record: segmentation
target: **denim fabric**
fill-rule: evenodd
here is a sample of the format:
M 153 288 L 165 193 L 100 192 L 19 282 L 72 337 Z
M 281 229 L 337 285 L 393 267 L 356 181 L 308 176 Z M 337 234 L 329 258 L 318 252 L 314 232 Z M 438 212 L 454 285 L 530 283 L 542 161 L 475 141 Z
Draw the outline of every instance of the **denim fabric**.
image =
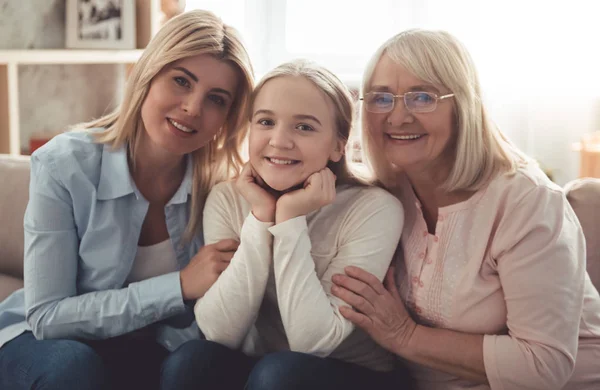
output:
M 195 366 L 186 363 L 192 350 L 185 343 L 179 348 L 171 353 L 151 339 L 135 332 L 127 335 L 101 341 L 80 341 L 60 339 L 48 340 L 36 340 L 31 332 L 26 332 L 5 345 L 0 351 L 0 390 L 54 389 L 61 390 L 94 390 L 98 389 L 125 390 L 137 389 L 152 390 L 177 390 L 181 388 L 179 384 L 188 381 L 188 377 L 195 372 Z
M 271 353 L 263 357 L 249 357 L 238 351 L 208 340 L 192 340 L 179 349 L 186 351 L 180 356 L 186 359 L 172 360 L 171 364 L 183 367 L 187 375 L 176 383 L 178 388 L 184 390 L 198 389 L 209 390 L 282 390 L 324 390 L 383 389 L 406 390 L 411 388 L 408 378 L 398 372 L 379 372 L 331 358 L 323 358 L 296 352 L 287 351 Z M 176 378 L 170 378 L 173 384 Z

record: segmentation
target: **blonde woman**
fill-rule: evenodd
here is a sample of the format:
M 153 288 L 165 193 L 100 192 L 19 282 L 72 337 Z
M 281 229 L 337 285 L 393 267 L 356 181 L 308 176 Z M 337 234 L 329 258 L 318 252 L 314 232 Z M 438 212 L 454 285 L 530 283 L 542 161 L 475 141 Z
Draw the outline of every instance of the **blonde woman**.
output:
M 400 236 L 403 214 L 400 202 L 381 188 L 364 186 L 349 173 L 344 153 L 352 125 L 353 103 L 348 90 L 335 75 L 314 63 L 299 60 L 281 65 L 265 75 L 254 91 L 250 110 L 249 159 L 237 181 L 218 184 L 210 193 L 204 212 L 204 234 L 207 244 L 226 239 L 240 240 L 240 244 L 229 266 L 195 306 L 196 320 L 207 340 L 194 342 L 200 345 L 191 364 L 196 367 L 198 389 L 324 389 L 381 388 L 396 384 L 392 371 L 394 357 L 340 315 L 339 309 L 344 304 L 331 294 L 331 276 L 351 265 L 363 267 L 383 280 Z
M 363 133 L 367 160 L 379 180 L 402 201 L 406 211 L 400 256 L 396 265 L 396 278 L 383 285 L 366 271 L 352 268 L 334 277 L 335 295 L 356 309 L 341 309 L 344 316 L 371 335 L 373 339 L 407 363 L 420 388 L 445 390 L 478 389 L 554 389 L 579 390 L 600 388 L 600 298 L 586 273 L 584 237 L 576 217 L 560 187 L 552 183 L 539 168 L 507 141 L 486 114 L 475 68 L 467 51 L 454 37 L 444 32 L 411 30 L 392 37 L 375 54 L 365 73 L 363 85 Z
M 202 296 L 228 264 L 238 244 L 228 239 L 203 246 L 201 219 L 204 200 L 212 186 L 236 173 L 241 161 L 237 151 L 245 135 L 247 105 L 254 81 L 249 59 L 236 31 L 209 12 L 195 11 L 178 16 L 167 23 L 152 40 L 130 74 L 122 105 L 114 113 L 83 126 L 84 131 L 70 132 L 57 137 L 32 155 L 30 197 L 25 217 L 25 288 L 5 300 L 0 315 L 0 387 L 10 389 L 49 388 L 55 389 L 158 388 L 177 389 L 186 381 L 187 341 L 201 337 L 187 304 Z

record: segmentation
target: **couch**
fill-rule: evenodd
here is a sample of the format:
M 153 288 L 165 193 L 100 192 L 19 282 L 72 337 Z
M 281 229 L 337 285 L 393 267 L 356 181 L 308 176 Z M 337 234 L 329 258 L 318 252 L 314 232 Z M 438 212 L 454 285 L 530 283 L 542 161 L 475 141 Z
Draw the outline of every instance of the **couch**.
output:
M 0 302 L 15 290 L 23 286 L 23 216 L 28 198 L 29 170 L 29 158 L 0 155 Z M 600 289 L 600 179 L 585 178 L 572 181 L 565 186 L 567 197 L 578 217 L 582 225 L 586 237 L 587 253 L 587 269 L 595 286 Z
M 0 302 L 15 290 L 23 287 L 23 217 L 28 199 L 29 171 L 29 158 L 4 155 L 0 154 Z

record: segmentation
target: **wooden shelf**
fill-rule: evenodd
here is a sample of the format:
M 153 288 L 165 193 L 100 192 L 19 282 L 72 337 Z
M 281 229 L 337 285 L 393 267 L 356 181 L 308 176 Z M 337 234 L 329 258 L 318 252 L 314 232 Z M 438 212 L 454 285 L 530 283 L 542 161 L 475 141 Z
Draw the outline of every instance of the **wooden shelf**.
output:
M 159 29 L 160 5 L 160 0 L 135 0 L 136 6 L 136 43 L 137 49 L 131 50 L 34 49 L 30 50 L 0 50 L 0 154 L 10 154 L 17 155 L 22 153 L 19 111 L 19 67 L 25 65 L 106 64 L 133 64 L 139 59 L 149 41 Z
M 9 64 L 13 63 L 18 65 L 31 64 L 102 64 L 135 63 L 141 55 L 143 51 L 142 49 L 132 50 L 87 50 L 64 49 L 60 50 L 0 50 L 0 64 Z

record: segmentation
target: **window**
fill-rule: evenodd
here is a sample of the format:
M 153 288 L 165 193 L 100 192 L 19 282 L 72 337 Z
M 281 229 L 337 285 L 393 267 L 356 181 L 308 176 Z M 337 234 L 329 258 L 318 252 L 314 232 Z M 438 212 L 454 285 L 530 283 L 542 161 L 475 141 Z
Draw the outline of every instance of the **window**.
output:
M 343 0 L 187 0 L 186 10 L 200 8 L 213 11 L 225 21 L 240 30 L 249 51 L 258 76 L 281 63 L 294 58 L 304 57 L 316 61 L 329 68 L 350 84 L 357 87 L 364 66 L 375 49 L 395 32 L 400 30 L 397 26 L 407 26 L 414 17 L 408 5 L 418 0 L 372 0 L 353 3 Z

